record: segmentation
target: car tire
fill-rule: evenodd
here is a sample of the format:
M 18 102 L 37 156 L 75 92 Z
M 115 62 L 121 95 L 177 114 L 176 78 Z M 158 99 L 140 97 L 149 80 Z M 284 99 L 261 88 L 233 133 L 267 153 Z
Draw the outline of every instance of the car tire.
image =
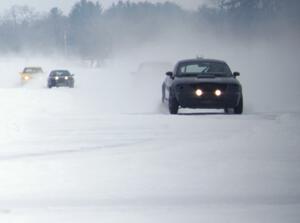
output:
M 241 97 L 238 104 L 234 109 L 234 114 L 242 114 L 243 112 L 243 97 Z
M 179 104 L 175 96 L 176 95 L 170 94 L 169 99 L 169 110 L 170 114 L 176 114 L 178 113 L 179 105 Z

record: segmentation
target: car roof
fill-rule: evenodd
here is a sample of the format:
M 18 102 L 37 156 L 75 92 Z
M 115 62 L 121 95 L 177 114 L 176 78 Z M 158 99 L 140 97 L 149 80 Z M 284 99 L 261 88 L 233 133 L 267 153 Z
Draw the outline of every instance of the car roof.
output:
M 213 62 L 226 63 L 225 61 L 214 59 L 207 59 L 201 58 L 198 58 L 194 59 L 187 59 L 179 61 L 178 64 L 180 63 L 195 62 Z

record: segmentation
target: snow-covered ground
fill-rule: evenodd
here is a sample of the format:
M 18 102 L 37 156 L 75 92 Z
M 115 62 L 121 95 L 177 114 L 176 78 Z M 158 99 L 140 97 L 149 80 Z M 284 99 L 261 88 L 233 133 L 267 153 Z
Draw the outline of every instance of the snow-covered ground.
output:
M 23 86 L 19 84 L 18 73 L 29 61 L 2 59 L 0 63 L 0 207 L 0 222 L 17 223 L 48 223 L 145 222 L 250 222 L 300 222 L 300 114 L 299 93 L 293 86 L 299 85 L 289 79 L 288 83 L 281 78 L 277 81 L 269 82 L 269 75 L 262 78 L 265 84 L 255 81 L 258 76 L 267 71 L 262 69 L 261 73 L 255 73 L 265 65 L 254 66 L 255 60 L 234 65 L 241 71 L 246 101 L 245 115 L 224 115 L 221 111 L 181 110 L 180 115 L 170 116 L 160 102 L 160 88 L 164 76 L 146 77 L 137 77 L 132 73 L 137 67 L 127 66 L 114 62 L 101 69 L 90 69 L 74 64 L 65 65 L 76 75 L 75 89 L 62 88 L 46 89 L 46 75 Z M 40 62 L 47 71 L 61 66 L 52 62 Z M 285 91 L 272 91 L 271 85 L 275 88 L 286 85 Z

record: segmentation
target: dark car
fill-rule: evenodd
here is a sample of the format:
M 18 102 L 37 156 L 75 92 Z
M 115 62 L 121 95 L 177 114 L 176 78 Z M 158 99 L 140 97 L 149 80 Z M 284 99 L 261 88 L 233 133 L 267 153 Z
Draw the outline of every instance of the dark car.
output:
M 194 59 L 179 61 L 176 65 L 173 72 L 166 72 L 167 76 L 162 87 L 162 101 L 168 103 L 169 112 L 172 114 L 177 114 L 179 108 L 188 108 L 223 109 L 227 113 L 232 112 L 236 114 L 242 114 L 243 110 L 243 100 L 242 87 L 240 82 L 235 78 L 241 74 L 237 72 L 232 73 L 226 62 L 218 60 L 204 59 Z
M 72 74 L 67 70 L 54 70 L 49 74 L 48 81 L 48 88 L 65 86 L 68 87 L 73 88 L 74 86 L 74 75 Z

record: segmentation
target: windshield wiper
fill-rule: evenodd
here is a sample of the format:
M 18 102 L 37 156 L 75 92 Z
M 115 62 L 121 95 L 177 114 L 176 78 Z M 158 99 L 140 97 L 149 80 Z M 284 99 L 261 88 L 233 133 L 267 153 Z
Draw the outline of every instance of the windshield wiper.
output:
M 199 73 L 198 75 L 197 73 L 197 78 L 214 78 L 217 77 L 213 74 L 203 73 Z
M 202 77 L 208 78 L 206 77 L 212 78 L 221 77 L 225 77 L 229 76 L 225 73 L 201 73 L 196 76 L 199 78 L 204 78 Z
M 217 77 L 228 77 L 230 76 L 226 73 L 215 73 L 214 75 Z

